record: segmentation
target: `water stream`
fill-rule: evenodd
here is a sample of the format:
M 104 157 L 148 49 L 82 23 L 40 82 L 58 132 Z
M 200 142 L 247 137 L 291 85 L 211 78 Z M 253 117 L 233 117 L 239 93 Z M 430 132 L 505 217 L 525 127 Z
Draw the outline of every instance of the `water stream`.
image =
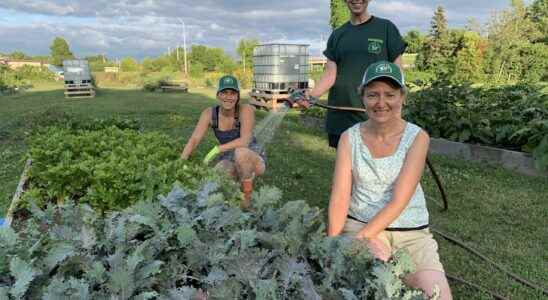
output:
M 253 133 L 256 138 L 261 150 L 265 150 L 263 149 L 271 142 L 278 128 L 285 116 L 290 109 L 284 105 L 276 111 L 270 111 L 267 116 L 258 123 L 256 125 L 253 131 Z

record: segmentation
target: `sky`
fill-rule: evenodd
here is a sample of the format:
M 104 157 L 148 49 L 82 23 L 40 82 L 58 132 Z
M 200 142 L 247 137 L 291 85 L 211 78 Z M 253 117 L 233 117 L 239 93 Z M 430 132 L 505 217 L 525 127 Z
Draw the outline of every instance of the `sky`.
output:
M 329 0 L 231 0 L 70 0 L 0 0 L 0 53 L 8 53 L 18 50 L 31 55 L 49 55 L 49 47 L 56 36 L 66 38 L 73 53 L 78 57 L 84 57 L 88 55 L 103 54 L 112 59 L 120 59 L 126 56 L 131 56 L 139 59 L 157 56 L 183 43 L 183 22 L 185 26 L 187 47 L 198 44 L 210 47 L 221 47 L 233 56 L 239 39 L 257 39 L 262 43 L 280 42 L 309 44 L 311 56 L 320 56 L 331 30 L 329 24 Z M 483 24 L 487 22 L 493 12 L 507 9 L 511 0 L 372 0 L 369 9 L 371 14 L 392 20 L 398 27 L 402 35 L 411 29 L 428 30 L 435 8 L 439 5 L 444 6 L 450 27 L 464 27 L 470 17 Z

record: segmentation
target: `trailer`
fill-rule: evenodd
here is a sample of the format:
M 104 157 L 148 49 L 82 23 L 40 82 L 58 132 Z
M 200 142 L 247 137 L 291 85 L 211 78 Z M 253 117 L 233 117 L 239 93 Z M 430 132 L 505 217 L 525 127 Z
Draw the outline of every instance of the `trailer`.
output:
M 65 98 L 90 98 L 95 97 L 95 89 L 92 78 L 88 62 L 87 60 L 63 60 L 63 66 L 65 94 Z
M 249 103 L 255 107 L 270 110 L 275 110 L 287 100 L 291 89 L 308 89 L 309 69 L 309 45 L 301 44 L 263 44 L 256 47 L 253 52 L 253 80 Z

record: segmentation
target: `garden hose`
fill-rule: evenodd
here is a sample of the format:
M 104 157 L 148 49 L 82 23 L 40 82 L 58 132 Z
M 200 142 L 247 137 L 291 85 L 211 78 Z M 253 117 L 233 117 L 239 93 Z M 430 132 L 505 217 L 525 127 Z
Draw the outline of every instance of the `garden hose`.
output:
M 510 299 L 500 295 L 495 292 L 492 291 L 484 288 L 478 285 L 451 274 L 446 273 L 446 277 L 450 280 L 455 281 L 459 283 L 467 285 L 471 287 L 476 288 L 475 289 L 488 294 L 494 299 L 499 300 L 510 300 Z
M 504 267 L 490 259 L 476 250 L 467 245 L 462 241 L 450 236 L 447 234 L 431 226 L 431 231 L 439 235 L 445 239 L 457 245 L 475 255 L 484 261 L 493 266 L 511 278 L 525 286 L 537 290 L 542 291 L 543 294 L 548 295 L 548 289 L 533 283 L 523 278 L 516 274 L 505 269 Z M 475 287 L 469 283 L 457 277 L 453 276 L 455 280 Z

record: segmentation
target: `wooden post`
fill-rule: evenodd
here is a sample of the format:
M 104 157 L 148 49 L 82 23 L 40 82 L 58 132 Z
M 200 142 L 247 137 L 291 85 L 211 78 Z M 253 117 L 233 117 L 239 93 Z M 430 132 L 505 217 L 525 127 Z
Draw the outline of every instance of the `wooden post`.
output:
M 28 180 L 28 173 L 32 163 L 32 159 L 27 159 L 26 163 L 19 182 L 16 191 L 8 209 L 6 218 L 5 223 L 8 226 L 10 226 L 13 220 L 13 215 L 21 199 L 21 197 L 24 191 L 25 186 Z

